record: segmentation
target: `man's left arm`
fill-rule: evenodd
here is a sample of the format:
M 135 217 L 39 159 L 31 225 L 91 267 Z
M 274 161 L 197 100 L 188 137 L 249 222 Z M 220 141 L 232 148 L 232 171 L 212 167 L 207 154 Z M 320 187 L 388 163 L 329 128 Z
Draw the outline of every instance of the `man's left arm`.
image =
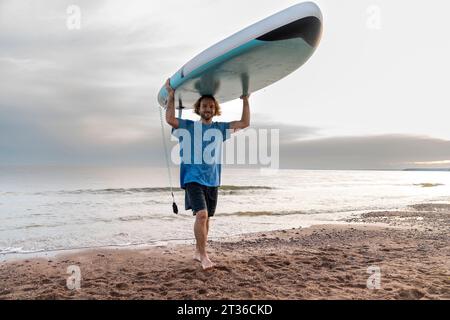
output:
M 249 95 L 245 95 L 247 96 L 242 96 L 241 98 L 243 101 L 243 108 L 242 117 L 240 121 L 235 121 L 230 123 L 230 129 L 235 131 L 248 128 L 250 125 L 250 119 L 251 121 L 249 102 Z

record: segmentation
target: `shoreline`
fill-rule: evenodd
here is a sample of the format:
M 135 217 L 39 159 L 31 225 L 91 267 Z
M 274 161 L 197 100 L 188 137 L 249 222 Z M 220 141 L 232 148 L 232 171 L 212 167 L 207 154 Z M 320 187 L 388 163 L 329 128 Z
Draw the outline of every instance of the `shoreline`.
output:
M 0 253 L 0 264 L 5 263 L 23 260 L 34 259 L 39 259 L 54 258 L 59 255 L 67 255 L 94 250 L 131 250 L 150 249 L 155 247 L 179 245 L 189 245 L 194 244 L 195 240 L 192 234 L 192 238 L 182 239 L 171 239 L 155 240 L 151 242 L 143 243 L 100 245 L 99 246 L 67 248 L 45 249 L 34 251 L 28 251 L 20 252 L 16 251 Z M 232 238 L 237 240 L 243 237 L 260 233 L 274 232 L 284 230 L 283 227 L 275 230 L 267 230 L 259 232 L 251 232 L 227 236 L 211 237 L 210 240 L 217 242 Z M 322 225 L 345 225 L 349 224 L 348 220 L 340 220 L 342 221 L 325 222 L 312 224 L 307 224 L 300 228 L 309 228 Z M 359 210 L 355 211 L 348 211 L 355 215 L 359 215 L 368 211 L 366 210 Z M 359 225 L 367 225 L 367 223 L 362 222 L 351 222 L 352 224 Z M 229 214 L 224 214 L 216 216 L 217 219 L 229 216 Z M 239 212 L 243 215 L 251 215 L 253 212 Z M 263 212 L 268 216 L 270 212 Z M 259 213 L 258 211 L 255 215 Z
M 149 249 L 162 246 L 185 245 L 190 245 L 195 243 L 195 239 L 192 235 L 192 238 L 182 239 L 163 239 L 145 243 L 117 244 L 82 247 L 66 248 L 45 249 L 33 251 L 25 251 L 21 252 L 17 251 L 6 252 L 0 253 L 0 263 L 16 262 L 21 260 L 54 258 L 60 255 L 68 255 L 95 250 L 140 250 Z M 318 223 L 308 223 L 299 227 L 305 229 L 325 225 L 339 225 L 372 226 L 378 226 L 383 227 L 388 225 L 385 221 L 373 222 L 369 222 L 362 220 L 357 217 L 348 217 L 350 218 L 333 221 L 322 221 Z M 227 236 L 211 237 L 210 240 L 218 242 L 231 238 L 236 239 L 261 233 L 267 233 L 280 231 L 286 228 L 279 228 L 274 230 L 265 230 L 258 232 L 251 232 Z M 373 210 L 369 212 L 404 212 L 409 206 L 396 209 L 383 209 Z M 354 211 L 343 211 L 338 213 L 348 213 L 352 215 L 361 216 L 369 211 L 367 210 L 358 210 Z M 260 212 L 240 212 L 241 215 L 249 215 L 253 214 L 258 215 Z M 227 217 L 230 214 L 225 214 L 219 215 L 215 218 Z M 271 214 L 268 212 L 261 212 L 267 215 Z
M 285 299 L 289 300 L 306 299 L 450 299 L 450 240 L 448 234 L 450 226 L 450 204 L 422 204 L 411 207 L 405 211 L 368 212 L 360 217 L 347 220 L 349 225 L 325 225 L 302 229 L 295 229 L 244 235 L 230 240 L 211 241 L 209 245 L 211 258 L 218 264 L 216 269 L 206 272 L 202 271 L 200 265 L 192 260 L 194 246 L 185 244 L 129 249 L 90 249 L 61 254 L 46 258 L 31 258 L 0 263 L 0 299 L 143 299 L 216 300 L 229 299 L 270 300 Z M 70 290 L 66 287 L 68 266 L 79 266 L 81 273 L 81 290 Z M 367 289 L 370 267 L 380 268 L 380 289 Z
M 108 250 L 112 251 L 123 250 L 128 250 L 133 251 L 138 250 L 149 250 L 155 248 L 179 246 L 191 246 L 195 244 L 195 238 L 190 239 L 168 240 L 155 240 L 154 243 L 131 244 L 117 245 L 108 245 L 88 247 L 73 248 L 61 249 L 43 250 L 28 252 L 10 252 L 0 254 L 0 264 L 19 262 L 24 260 L 49 259 L 54 259 L 63 256 L 73 255 L 91 251 L 103 251 Z M 384 227 L 387 225 L 383 223 L 369 223 L 353 221 L 348 220 L 340 222 L 338 221 L 331 223 L 320 223 L 305 227 L 300 227 L 295 229 L 303 229 L 303 230 L 320 226 L 351 226 L 356 227 L 360 226 L 379 227 Z M 280 229 L 276 230 L 264 231 L 253 233 L 247 233 L 225 237 L 211 237 L 209 242 L 215 242 L 230 241 L 230 239 L 237 241 L 244 238 L 256 236 L 260 234 L 284 231 L 285 229 Z M 353 218 L 350 220 L 357 219 L 358 218 Z

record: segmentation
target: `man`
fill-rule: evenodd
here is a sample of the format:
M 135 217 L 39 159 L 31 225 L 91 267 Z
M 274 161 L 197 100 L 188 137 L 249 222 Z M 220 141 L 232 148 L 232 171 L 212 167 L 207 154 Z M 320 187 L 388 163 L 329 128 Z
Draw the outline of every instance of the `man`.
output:
M 209 258 L 206 250 L 210 218 L 214 216 L 216 209 L 221 178 L 221 155 L 223 142 L 229 138 L 230 132 L 247 128 L 250 124 L 249 96 L 242 96 L 243 104 L 243 111 L 241 120 L 227 123 L 213 122 L 213 117 L 221 115 L 220 107 L 216 100 L 213 96 L 202 96 L 194 106 L 195 112 L 202 118 L 197 122 L 175 118 L 175 90 L 170 86 L 170 79 L 165 83 L 168 94 L 168 101 L 166 113 L 166 121 L 173 129 L 173 133 L 182 130 L 189 133 L 190 145 L 182 151 L 183 155 L 181 163 L 181 188 L 185 189 L 186 210 L 192 210 L 196 219 L 194 227 L 196 242 L 196 251 L 194 259 L 200 262 L 204 270 L 212 269 L 216 266 Z M 219 152 L 212 152 L 212 159 L 204 159 L 204 154 L 209 150 L 214 150 Z M 200 142 L 194 135 L 200 131 L 201 135 Z M 180 144 L 185 143 L 186 136 L 180 139 Z M 210 143 L 215 144 L 215 148 L 211 149 Z M 217 138 L 217 131 L 223 139 Z M 200 162 L 197 157 L 200 153 L 201 157 Z

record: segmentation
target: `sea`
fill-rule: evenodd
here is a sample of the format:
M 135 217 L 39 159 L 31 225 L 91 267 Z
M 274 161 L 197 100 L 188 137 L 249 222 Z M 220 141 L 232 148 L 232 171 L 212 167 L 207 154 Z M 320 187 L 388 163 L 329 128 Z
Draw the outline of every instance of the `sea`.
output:
M 184 210 L 184 191 L 179 189 L 178 171 L 174 167 L 172 183 L 175 187 L 175 196 L 180 212 L 176 216 L 172 211 L 172 200 L 167 168 L 137 167 L 2 166 L 0 170 L 0 262 L 19 257 L 44 255 L 53 252 L 95 248 L 157 246 L 193 241 L 193 214 Z M 251 233 L 312 226 L 322 224 L 339 224 L 368 211 L 405 210 L 410 205 L 421 203 L 450 203 L 450 172 L 382 171 L 326 171 L 247 169 L 224 168 L 217 212 L 211 223 L 211 239 L 225 239 Z

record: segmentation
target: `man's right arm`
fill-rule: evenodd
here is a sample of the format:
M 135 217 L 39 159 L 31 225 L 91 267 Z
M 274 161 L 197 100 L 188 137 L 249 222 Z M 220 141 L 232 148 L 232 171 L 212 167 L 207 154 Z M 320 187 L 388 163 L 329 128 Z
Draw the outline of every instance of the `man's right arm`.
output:
M 166 122 L 175 129 L 179 129 L 179 122 L 175 115 L 175 91 L 170 85 L 170 79 L 168 79 L 166 83 L 166 89 L 168 93 L 167 107 L 166 112 Z

